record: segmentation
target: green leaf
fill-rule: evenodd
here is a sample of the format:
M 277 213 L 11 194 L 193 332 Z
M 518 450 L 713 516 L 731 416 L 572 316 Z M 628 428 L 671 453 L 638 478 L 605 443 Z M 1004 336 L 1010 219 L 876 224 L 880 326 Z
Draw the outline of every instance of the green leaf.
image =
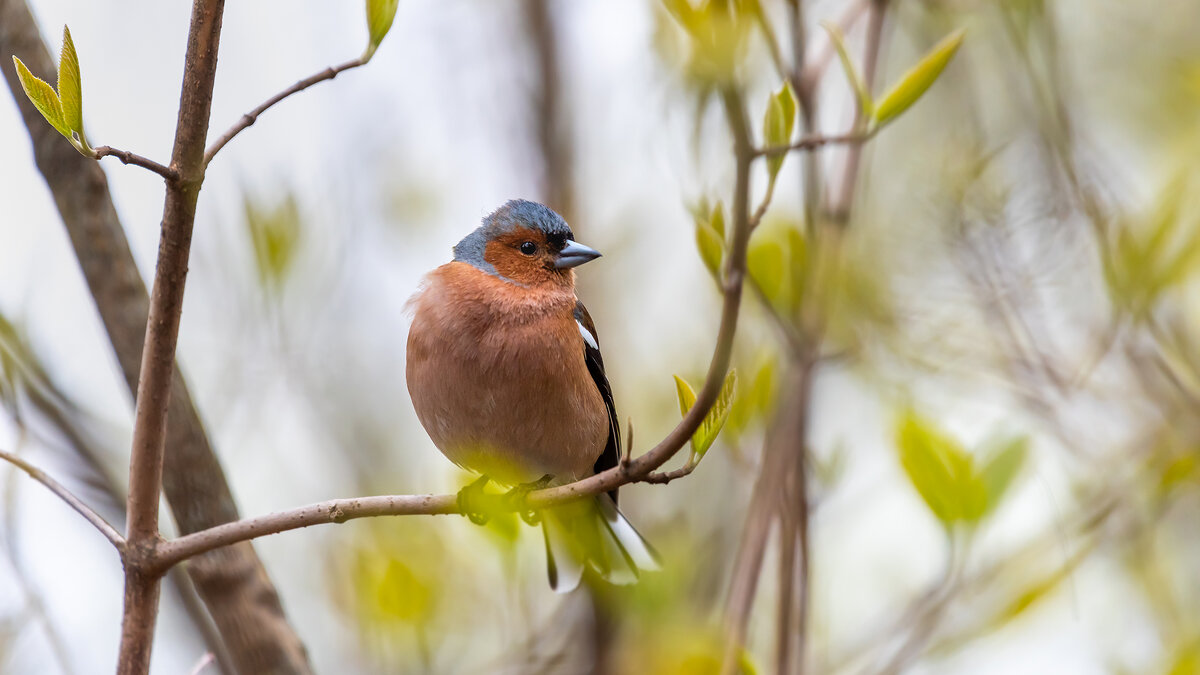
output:
M 366 0 L 366 10 L 370 41 L 363 60 L 369 60 L 391 28 L 397 10 L 398 0 Z
M 845 74 L 855 93 L 863 118 L 870 118 L 873 113 L 873 103 L 870 93 L 867 89 L 863 79 L 859 74 L 850 57 L 844 42 L 844 38 L 839 28 L 829 22 L 822 22 L 822 26 L 826 29 L 835 48 Z
M 724 240 L 725 236 L 725 225 L 723 207 L 722 201 L 718 200 L 714 206 L 709 217 L 709 223 L 713 230 Z
M 701 459 L 715 441 L 728 418 L 733 405 L 737 379 L 736 370 L 729 370 L 716 401 L 691 439 L 692 457 L 690 461 L 697 462 Z M 690 385 L 676 374 L 675 381 L 682 416 L 695 405 L 696 394 Z
M 765 237 L 757 237 L 751 241 L 747 256 L 747 266 L 751 280 L 772 307 L 786 307 L 784 276 L 787 271 L 783 246 L 777 239 Z
M 681 416 L 685 416 L 694 404 L 696 399 L 696 395 L 690 384 L 678 375 L 674 375 Z
M 706 213 L 702 210 L 695 213 L 696 238 L 697 246 L 702 260 L 714 279 L 720 281 L 724 252 L 724 221 L 722 205 L 719 201 L 710 213 Z
M 796 100 L 789 85 L 785 82 L 779 91 L 769 97 L 763 124 L 764 143 L 769 147 L 781 147 L 789 144 L 795 127 L 797 108 Z M 770 179 L 774 180 L 780 169 L 785 158 L 785 154 L 767 155 L 766 161 Z
M 965 29 L 959 29 L 944 39 L 937 45 L 899 80 L 877 105 L 874 112 L 874 121 L 877 128 L 885 125 L 907 110 L 922 96 L 937 79 L 962 44 L 965 33 Z
M 64 136 L 70 139 L 70 131 L 67 127 L 64 118 L 63 108 L 58 95 L 49 84 L 33 75 L 18 57 L 12 56 L 23 89 L 29 99 L 51 126 Z
M 58 76 L 58 94 L 63 112 L 63 125 L 75 135 L 68 134 L 78 149 L 86 155 L 92 154 L 92 150 L 87 143 L 83 130 L 81 78 L 77 54 L 68 27 L 64 26 L 63 37 Z
M 992 512 L 1001 501 L 1024 462 L 1027 454 L 1028 440 L 1023 437 L 1014 439 L 1005 444 L 985 465 L 981 471 L 981 478 L 986 494 L 986 500 L 985 515 Z
M 897 444 L 901 463 L 913 486 L 936 517 L 947 527 L 959 522 L 976 522 L 985 513 L 987 498 L 984 485 L 974 471 L 972 458 L 957 441 L 943 434 L 910 410 L 902 420 L 897 431 Z

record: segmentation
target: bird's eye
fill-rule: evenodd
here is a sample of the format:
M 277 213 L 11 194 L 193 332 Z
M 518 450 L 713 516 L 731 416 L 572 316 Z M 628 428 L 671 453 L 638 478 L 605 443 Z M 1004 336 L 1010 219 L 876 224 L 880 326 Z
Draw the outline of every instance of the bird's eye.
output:
M 533 242 L 527 241 L 522 243 L 520 247 L 521 252 L 527 255 L 533 255 L 537 250 L 537 245 Z

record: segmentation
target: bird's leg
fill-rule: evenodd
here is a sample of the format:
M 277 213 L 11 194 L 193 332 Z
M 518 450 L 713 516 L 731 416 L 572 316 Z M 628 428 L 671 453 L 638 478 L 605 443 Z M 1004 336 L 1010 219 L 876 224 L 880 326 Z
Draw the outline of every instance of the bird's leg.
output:
M 536 525 L 540 523 L 541 517 L 537 512 L 524 508 L 526 497 L 530 492 L 547 487 L 553 478 L 551 474 L 546 474 L 536 481 L 520 484 L 509 490 L 503 497 L 504 502 L 510 507 L 515 509 L 526 523 L 530 525 Z
M 482 502 L 485 498 L 484 490 L 490 479 L 487 475 L 481 475 L 478 479 L 461 489 L 457 494 L 457 504 L 459 511 L 473 523 L 479 525 L 484 525 L 489 521 L 490 517 L 482 507 Z

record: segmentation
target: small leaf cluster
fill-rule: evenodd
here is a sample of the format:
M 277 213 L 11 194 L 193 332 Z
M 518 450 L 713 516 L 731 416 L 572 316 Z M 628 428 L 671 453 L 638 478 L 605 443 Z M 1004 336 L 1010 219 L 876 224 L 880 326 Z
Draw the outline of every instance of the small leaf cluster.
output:
M 704 0 L 698 5 L 693 5 L 691 0 L 663 0 L 663 6 L 688 37 L 689 53 L 686 68 L 687 76 L 703 90 L 732 85 L 735 81 L 738 67 L 745 58 L 750 31 L 761 12 L 757 0 Z
M 1128 219 L 1117 224 L 1115 240 L 1111 256 L 1105 260 L 1105 276 L 1111 294 L 1118 305 L 1125 308 L 1138 320 L 1145 319 L 1168 290 L 1179 286 L 1190 277 L 1200 259 L 1200 204 L 1193 197 L 1198 182 L 1186 174 L 1178 174 L 1161 192 L 1151 213 L 1142 219 Z
M 890 123 L 911 107 L 934 83 L 957 52 L 963 41 L 965 34 L 964 28 L 953 32 L 936 45 L 919 61 L 903 75 L 879 101 L 875 101 L 849 55 L 841 31 L 831 24 L 823 24 L 828 32 L 837 52 L 846 77 L 855 93 L 858 106 L 861 113 L 860 118 L 868 133 L 873 133 Z
M 12 57 L 23 89 L 28 98 L 51 126 L 69 140 L 80 153 L 89 157 L 95 156 L 95 152 L 88 143 L 83 129 L 81 79 L 78 57 L 68 28 L 64 25 L 63 38 L 58 75 L 57 91 L 49 84 L 33 75 L 17 55 Z
M 698 463 L 715 441 L 730 415 L 733 405 L 737 380 L 736 370 L 730 370 L 725 379 L 715 402 L 691 439 L 691 455 L 688 463 Z M 685 416 L 695 403 L 696 395 L 690 384 L 680 376 L 674 375 L 681 414 Z
M 902 417 L 896 429 L 895 440 L 900 462 L 911 483 L 936 518 L 948 529 L 958 525 L 973 527 L 996 509 L 1025 461 L 1028 443 L 1026 438 L 1014 438 L 989 453 L 982 466 L 977 468 L 974 456 L 957 441 L 909 409 Z

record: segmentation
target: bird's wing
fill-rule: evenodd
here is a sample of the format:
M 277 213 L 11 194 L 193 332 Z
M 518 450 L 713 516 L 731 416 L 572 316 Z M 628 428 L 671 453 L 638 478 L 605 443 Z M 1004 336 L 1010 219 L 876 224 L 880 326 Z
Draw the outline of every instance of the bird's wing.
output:
M 577 301 L 574 315 L 584 341 L 584 354 L 587 368 L 605 403 L 609 419 L 609 436 L 604 450 L 594 465 L 595 474 L 618 465 L 621 448 L 620 431 L 611 387 L 605 373 L 603 360 L 599 347 L 599 338 L 591 318 L 582 302 Z M 617 488 L 608 493 L 615 504 L 617 500 Z

